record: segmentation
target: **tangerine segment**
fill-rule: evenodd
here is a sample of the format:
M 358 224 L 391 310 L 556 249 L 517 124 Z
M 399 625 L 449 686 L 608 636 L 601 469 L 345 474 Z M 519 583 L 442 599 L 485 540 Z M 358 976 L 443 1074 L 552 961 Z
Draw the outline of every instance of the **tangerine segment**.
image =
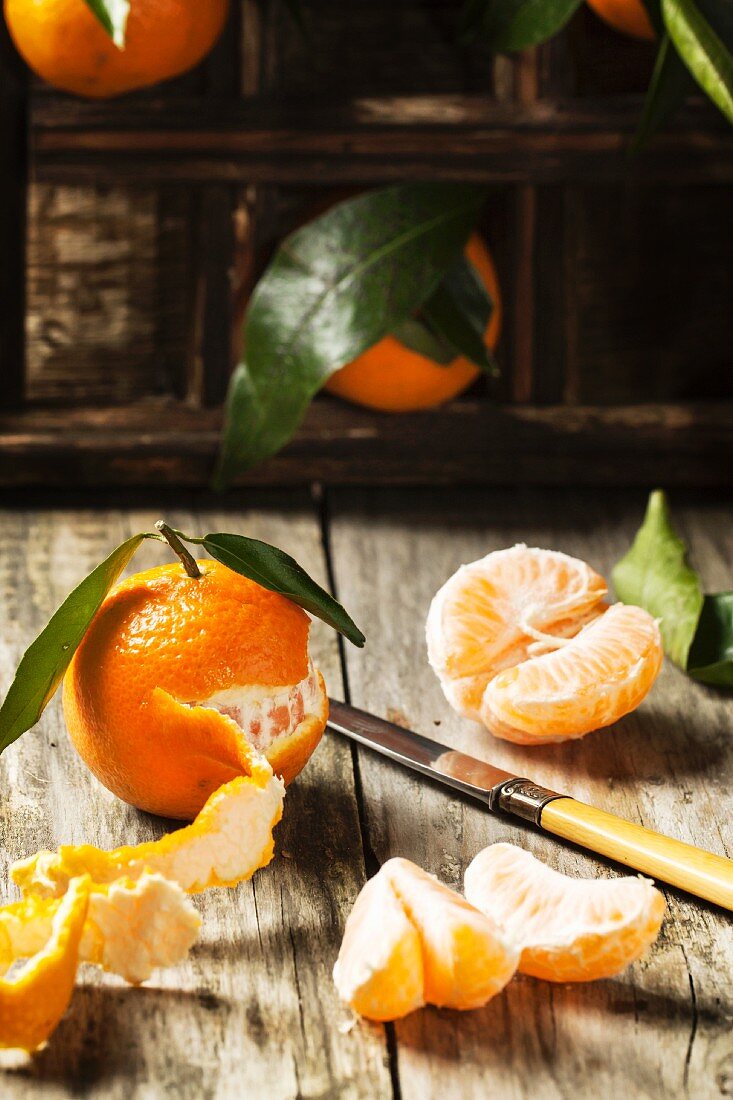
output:
M 263 750 L 288 782 L 302 768 L 321 738 L 327 717 L 327 698 L 323 680 L 308 659 L 309 616 L 291 601 L 265 589 L 215 561 L 199 561 L 200 578 L 189 578 L 178 562 L 142 572 L 117 585 L 102 604 L 73 659 L 64 680 L 64 715 L 75 748 L 99 780 L 117 796 L 145 811 L 191 821 L 213 793 L 236 776 L 249 773 L 253 746 Z
M 387 876 L 380 872 L 367 882 L 361 891 L 347 920 L 342 945 L 332 974 L 340 997 L 358 1013 L 370 1019 L 383 1021 L 401 1018 L 424 1004 L 424 981 L 422 947 L 418 931 L 409 919 Z
M 516 970 L 519 953 L 506 940 L 493 921 L 472 907 L 459 895 L 406 859 L 390 859 L 360 893 L 349 919 L 333 975 L 341 998 L 369 1019 L 394 1020 L 427 1003 L 459 1009 L 480 1008 L 505 986 Z
M 146 871 L 159 874 L 177 884 L 187 893 L 198 893 L 210 887 L 236 885 L 270 862 L 274 851 L 273 830 L 282 815 L 284 783 L 274 775 L 262 757 L 261 762 L 252 776 L 235 778 L 210 797 L 204 808 L 192 824 L 167 835 L 156 841 L 104 851 L 90 845 L 62 846 L 56 852 L 44 851 L 11 866 L 11 876 L 24 893 L 50 897 L 63 896 L 72 879 L 81 874 L 89 874 L 95 884 L 111 884 L 122 878 L 134 881 L 140 879 Z
M 429 660 L 451 705 L 462 715 L 476 721 L 482 721 L 482 699 L 489 681 L 501 670 L 521 663 L 533 652 L 571 636 L 604 610 L 603 600 L 607 593 L 606 582 L 584 562 L 562 553 L 519 545 L 492 553 L 461 568 L 442 586 L 431 603 L 426 628 Z
M 148 980 L 155 968 L 170 966 L 183 960 L 197 937 L 201 924 L 201 918 L 184 891 L 176 884 L 157 874 L 144 873 L 138 880 L 121 879 L 106 885 L 91 883 L 89 889 L 89 905 L 79 949 L 79 961 L 95 964 L 135 984 Z M 38 952 L 50 936 L 54 919 L 64 899 L 31 896 L 0 909 L 0 934 L 4 933 L 10 951 L 17 957 L 27 957 Z
M 470 1009 L 483 1006 L 505 986 L 517 970 L 518 955 L 494 921 L 480 912 L 457 893 L 408 860 L 397 858 L 387 861 L 382 871 L 389 880 L 409 919 L 418 931 L 423 951 L 424 998 L 427 1003 L 458 1009 Z
M 465 893 L 470 902 L 501 925 L 521 950 L 519 970 L 539 978 L 559 982 L 586 981 L 615 976 L 646 951 L 657 937 L 665 911 L 665 899 L 649 880 L 638 877 L 595 880 L 570 878 L 547 866 L 528 852 L 510 844 L 498 843 L 486 848 L 473 859 L 465 874 Z
M 537 744 L 581 737 L 589 732 L 609 725 L 636 708 L 648 692 L 661 668 L 663 657 L 661 637 L 657 623 L 644 609 L 617 603 L 557 650 L 526 661 L 495 676 L 486 687 L 481 706 L 481 720 L 495 736 L 522 744 Z
M 446 365 L 440 365 L 406 346 L 393 336 L 388 335 L 331 376 L 324 386 L 327 390 L 355 404 L 387 412 L 405 412 L 430 408 L 450 400 L 470 386 L 480 374 L 479 368 L 461 356 Z M 491 255 L 479 235 L 471 234 L 464 253 L 474 266 L 493 302 L 493 308 L 484 335 L 486 346 L 495 348 L 500 334 L 502 311 L 499 281 Z
M 30 958 L 21 971 L 12 977 L 0 979 L 0 1047 L 33 1051 L 45 1042 L 58 1024 L 67 1008 L 72 995 L 78 963 L 79 947 L 87 912 L 89 887 L 87 879 L 79 879 L 70 885 L 52 920 L 49 938 Z M 24 958 L 26 953 L 15 953 L 6 932 L 3 936 L 3 950 L 0 957 L 5 972 L 17 958 Z

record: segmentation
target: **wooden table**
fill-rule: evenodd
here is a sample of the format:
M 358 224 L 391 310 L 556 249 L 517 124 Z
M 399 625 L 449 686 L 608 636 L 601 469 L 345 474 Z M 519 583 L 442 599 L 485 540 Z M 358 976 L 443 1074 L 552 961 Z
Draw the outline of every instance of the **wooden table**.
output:
M 668 890 L 668 917 L 653 951 L 616 980 L 576 986 L 553 985 L 520 976 L 484 1010 L 464 1014 L 426 1009 L 391 1027 L 355 1022 L 337 1000 L 330 975 L 348 910 L 365 878 L 391 855 L 406 855 L 456 887 L 469 860 L 487 843 L 509 838 L 570 874 L 614 875 L 612 867 L 464 802 L 329 734 L 306 771 L 288 793 L 274 863 L 236 890 L 211 891 L 197 900 L 205 917 L 202 935 L 187 964 L 160 973 L 140 989 L 85 967 L 69 1011 L 46 1050 L 0 1075 L 2 1097 L 207 1098 L 365 1097 L 442 1098 L 715 1098 L 733 1095 L 733 923 L 730 916 Z M 733 854 L 733 727 L 730 699 L 693 684 L 670 666 L 636 715 L 578 743 L 528 750 L 498 742 L 451 713 L 426 662 L 423 627 L 430 596 L 458 564 L 520 540 L 584 556 L 605 575 L 625 549 L 644 509 L 642 494 L 477 491 L 360 491 L 248 496 L 239 506 L 178 496 L 99 500 L 97 508 L 38 499 L 7 501 L 0 530 L 0 683 L 7 686 L 21 653 L 69 589 L 120 540 L 162 516 L 187 531 L 231 529 L 273 541 L 294 554 L 321 582 L 330 583 L 368 636 L 367 648 L 358 652 L 317 622 L 313 629 L 314 650 L 332 693 L 552 786 L 715 851 Z M 40 847 L 87 840 L 105 846 L 157 837 L 166 825 L 120 803 L 94 780 L 71 749 L 56 699 L 40 724 L 2 755 L 0 891 L 10 898 L 5 864 Z M 733 526 L 723 501 L 672 502 L 710 590 L 731 585 Z M 136 569 L 165 560 L 165 549 L 149 543 L 136 560 Z

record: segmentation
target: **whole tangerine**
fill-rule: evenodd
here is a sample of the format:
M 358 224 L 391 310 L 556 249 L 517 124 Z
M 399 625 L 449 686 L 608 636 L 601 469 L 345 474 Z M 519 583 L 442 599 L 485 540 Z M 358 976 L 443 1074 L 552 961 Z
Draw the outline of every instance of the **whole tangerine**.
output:
M 393 336 L 388 335 L 330 377 L 325 386 L 326 390 L 355 404 L 387 412 L 404 412 L 430 408 L 447 402 L 469 387 L 480 374 L 480 369 L 466 358 L 458 357 L 447 365 L 440 365 L 406 346 Z M 489 250 L 477 234 L 471 234 L 464 252 L 480 276 L 493 302 L 493 308 L 485 332 L 485 342 L 493 351 L 500 335 L 502 308 L 498 275 Z
M 615 29 L 630 36 L 646 40 L 651 40 L 655 39 L 655 33 L 647 12 L 641 0 L 587 0 L 590 7 L 608 24 Z
M 251 773 L 253 747 L 267 757 L 274 771 L 288 783 L 302 770 L 323 735 L 328 709 L 324 680 L 310 660 L 308 646 L 310 618 L 289 599 L 265 589 L 214 560 L 198 561 L 199 577 L 189 577 L 180 564 L 167 564 L 132 576 L 112 589 L 92 622 L 65 675 L 63 693 L 64 714 L 73 744 L 92 772 L 112 793 L 141 809 L 167 817 L 191 820 L 202 808 L 211 794 L 236 776 Z
M 4 0 L 5 20 L 17 48 L 30 67 L 51 85 L 83 97 L 108 98 L 180 75 L 197 65 L 213 46 L 222 30 L 228 10 L 228 0 L 131 0 L 124 49 L 119 49 L 83 0 Z

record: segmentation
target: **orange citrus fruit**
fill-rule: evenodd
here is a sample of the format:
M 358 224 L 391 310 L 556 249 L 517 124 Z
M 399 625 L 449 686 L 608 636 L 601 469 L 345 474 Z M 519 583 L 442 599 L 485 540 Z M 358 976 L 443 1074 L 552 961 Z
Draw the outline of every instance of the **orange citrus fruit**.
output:
M 354 360 L 332 375 L 325 386 L 327 390 L 353 403 L 382 411 L 403 412 L 424 409 L 445 403 L 470 386 L 480 374 L 479 369 L 467 359 L 459 357 L 443 367 L 404 345 L 393 336 L 386 336 Z M 477 234 L 472 234 L 465 248 L 465 254 L 480 276 L 493 302 L 493 308 L 485 333 L 485 342 L 489 348 L 494 349 L 500 335 L 502 310 L 500 288 L 495 267 L 488 249 Z
M 637 38 L 651 40 L 655 39 L 655 33 L 642 0 L 587 0 L 590 7 L 607 23 L 615 29 L 621 32 Z
M 490 555 L 458 570 L 441 588 L 431 603 L 426 629 L 429 659 L 452 706 L 464 716 L 483 723 L 494 735 L 519 743 L 532 744 L 576 738 L 615 721 L 639 705 L 659 673 L 664 655 L 657 622 L 642 608 L 620 605 L 609 608 L 603 601 L 607 591 L 604 580 L 585 563 L 562 553 L 519 545 Z
M 322 677 L 309 659 L 308 640 L 310 621 L 306 613 L 289 600 L 263 588 L 213 560 L 199 561 L 200 577 L 191 579 L 177 562 L 134 575 L 116 586 L 104 601 L 78 649 L 64 679 L 63 703 L 66 721 L 74 746 L 98 779 L 121 799 L 152 813 L 189 820 L 200 811 L 211 794 L 237 775 L 253 775 L 254 749 L 266 755 L 275 772 L 289 783 L 303 768 L 322 736 L 327 716 L 327 698 Z
M 616 975 L 645 952 L 657 937 L 665 912 L 665 899 L 649 880 L 633 877 L 595 880 L 570 878 L 550 868 L 529 853 L 513 845 L 499 843 L 486 848 L 475 857 L 465 874 L 465 892 L 468 900 L 498 924 L 521 952 L 519 971 L 540 978 L 557 982 L 587 981 Z
M 224 26 L 229 0 L 131 0 L 124 49 L 119 49 L 83 0 L 3 0 L 6 22 L 18 50 L 30 67 L 51 85 L 78 95 L 95 98 L 111 97 L 179 75 L 197 65 L 213 46 Z
M 518 953 L 491 918 L 482 914 L 455 892 L 406 859 L 390 859 L 363 888 L 348 919 L 340 952 L 334 970 L 334 979 L 341 998 L 360 1014 L 379 1021 L 399 1018 L 427 1003 L 461 1010 L 483 1006 L 506 985 L 517 969 Z

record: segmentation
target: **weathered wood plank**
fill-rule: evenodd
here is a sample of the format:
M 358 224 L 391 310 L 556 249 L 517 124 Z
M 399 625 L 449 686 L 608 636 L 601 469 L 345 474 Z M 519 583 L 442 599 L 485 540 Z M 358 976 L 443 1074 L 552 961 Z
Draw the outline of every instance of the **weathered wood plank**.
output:
M 366 650 L 346 653 L 351 701 L 503 767 L 720 853 L 733 853 L 732 804 L 733 756 L 729 729 L 730 703 L 722 696 L 694 684 L 670 666 L 640 710 L 609 730 L 566 745 L 527 749 L 501 742 L 452 713 L 426 661 L 423 623 L 431 596 L 459 564 L 518 541 L 561 549 L 587 559 L 607 577 L 612 563 L 624 552 L 643 511 L 643 495 L 434 490 L 338 492 L 332 498 L 331 542 L 338 592 L 368 634 Z M 729 916 L 668 890 L 669 909 L 662 936 L 649 955 L 615 981 L 558 987 L 521 977 L 483 1011 L 463 1014 L 426 1010 L 397 1025 L 399 1078 L 403 1097 L 615 1097 L 619 1096 L 719 1098 L 733 1080 L 733 928 Z M 368 843 L 380 863 L 396 853 L 410 857 L 453 885 L 460 885 L 466 864 L 486 844 L 505 838 L 531 849 L 558 869 L 577 874 L 612 874 L 608 865 L 459 800 L 363 750 L 357 754 Z M 721 504 L 704 500 L 678 509 L 709 587 L 729 585 L 733 540 L 729 512 Z
M 139 990 L 85 968 L 70 1009 L 49 1046 L 28 1065 L 1 1076 L 0 1093 L 11 1100 L 32 1096 L 147 1097 L 169 1094 L 189 1098 L 337 1096 L 370 1098 L 392 1096 L 382 1031 L 345 1031 L 349 1017 L 338 1003 L 330 977 L 348 905 L 363 881 L 364 870 L 349 748 L 327 737 L 307 770 L 289 792 L 285 817 L 277 833 L 278 854 L 272 865 L 235 891 L 210 891 L 199 899 L 204 917 L 203 934 L 188 963 L 157 975 Z M 318 518 L 305 495 L 289 495 L 275 501 L 259 497 L 248 510 L 203 510 L 187 502 L 171 508 L 170 501 L 127 512 L 119 509 L 40 511 L 28 507 L 4 509 L 0 529 L 0 620 L 0 676 L 4 689 L 25 646 L 68 590 L 113 544 L 134 531 L 150 528 L 162 508 L 170 521 L 187 530 L 235 529 L 273 541 L 295 554 L 314 575 L 326 581 Z M 50 706 L 39 727 L 6 751 L 0 762 L 3 797 L 0 806 L 0 895 L 8 897 L 7 863 L 18 856 L 64 841 L 90 841 L 106 846 L 159 836 L 165 825 L 120 803 L 94 780 L 69 745 L 58 699 Z M 315 656 L 334 690 L 341 677 L 334 633 L 317 623 L 313 630 Z M 145 546 L 133 566 L 139 568 L 166 559 L 160 545 Z
M 0 20 L 0 77 L 2 81 L 2 94 L 0 98 L 0 140 L 3 150 L 3 166 L 0 175 L 0 253 L 3 258 L 0 268 L 0 370 L 3 382 L 0 394 L 0 407 L 12 407 L 22 401 L 25 385 L 25 342 L 24 325 L 25 303 L 25 282 L 22 275 L 25 265 L 27 161 L 27 73 L 14 48 L 4 20 Z
M 27 394 L 29 399 L 61 403 L 123 403 L 144 395 L 180 392 L 185 356 L 185 329 L 190 303 L 185 206 L 175 202 L 163 210 L 164 195 L 153 188 L 137 188 L 33 185 L 29 192 L 27 356 L 28 360 Z
M 485 400 L 463 400 L 433 411 L 396 416 L 358 409 L 324 396 L 314 402 L 293 441 L 282 452 L 239 479 L 239 484 L 290 485 L 319 480 L 340 484 L 388 483 L 405 484 L 476 483 L 488 484 L 687 485 L 730 487 L 733 482 L 733 418 L 730 404 L 595 407 L 494 405 Z M 29 408 L 17 413 L 0 413 L 0 485 L 149 485 L 152 477 L 157 484 L 203 486 L 209 481 L 217 452 L 221 422 L 221 410 L 192 408 L 169 401 L 147 401 L 116 408 Z
M 729 181 L 733 173 L 730 138 L 711 106 L 689 105 L 640 157 L 629 159 L 628 146 L 639 118 L 640 97 L 539 102 L 527 107 L 498 102 L 486 95 L 374 96 L 346 101 L 301 99 L 285 104 L 262 98 L 214 105 L 203 100 L 154 99 L 101 107 L 70 100 L 37 103 L 32 114 L 32 155 L 36 178 L 58 182 L 79 180 L 213 182 L 365 184 L 410 179 L 448 179 L 514 182 L 618 182 L 631 183 Z

